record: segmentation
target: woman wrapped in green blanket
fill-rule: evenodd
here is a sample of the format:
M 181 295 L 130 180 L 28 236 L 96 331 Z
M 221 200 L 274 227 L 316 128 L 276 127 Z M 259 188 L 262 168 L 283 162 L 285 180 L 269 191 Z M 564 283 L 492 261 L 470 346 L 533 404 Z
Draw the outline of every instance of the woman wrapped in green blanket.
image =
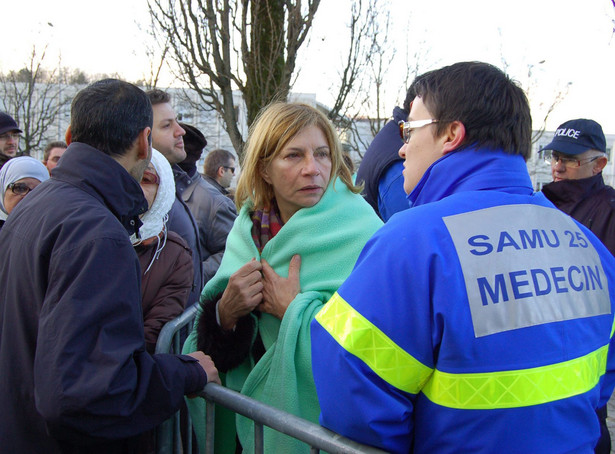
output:
M 184 351 L 202 350 L 212 357 L 226 386 L 265 403 L 317 423 L 320 410 L 312 376 L 309 324 L 349 274 L 364 244 L 383 223 L 359 194 L 360 188 L 353 185 L 350 171 L 343 161 L 341 144 L 333 127 L 326 116 L 311 106 L 295 103 L 274 103 L 263 110 L 250 129 L 243 166 L 235 197 L 239 215 L 227 239 L 226 248 L 220 268 L 203 290 L 195 328 L 184 345 Z M 253 429 L 251 421 L 216 406 L 215 453 L 253 452 Z M 265 452 L 309 452 L 309 447 L 287 436 L 265 428 Z M 204 444 L 204 424 L 205 406 L 202 399 L 188 400 L 201 450 Z

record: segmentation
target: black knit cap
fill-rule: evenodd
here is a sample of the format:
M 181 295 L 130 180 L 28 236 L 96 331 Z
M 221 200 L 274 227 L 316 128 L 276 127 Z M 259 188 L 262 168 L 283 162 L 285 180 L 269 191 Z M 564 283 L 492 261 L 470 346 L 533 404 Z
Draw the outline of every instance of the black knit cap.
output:
M 187 156 L 181 164 L 194 165 L 199 160 L 207 143 L 207 140 L 201 131 L 195 127 L 191 125 L 183 123 L 178 123 L 187 133 L 183 136 L 184 146 Z
M 18 126 L 15 120 L 9 115 L 3 112 L 0 112 L 0 134 L 3 134 L 7 132 L 14 131 L 21 133 L 23 132 Z

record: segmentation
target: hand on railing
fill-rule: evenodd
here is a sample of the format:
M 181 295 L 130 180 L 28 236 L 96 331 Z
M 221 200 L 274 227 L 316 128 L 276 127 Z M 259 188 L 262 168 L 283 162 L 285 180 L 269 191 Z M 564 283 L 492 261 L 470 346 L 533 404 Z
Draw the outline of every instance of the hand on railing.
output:
M 219 384 L 221 384 L 217 369 L 213 361 L 209 355 L 207 355 L 200 351 L 199 351 L 188 354 L 188 355 L 198 360 L 199 364 L 204 370 L 207 375 L 207 383 L 213 382 Z M 196 397 L 196 395 L 192 396 L 187 397 Z

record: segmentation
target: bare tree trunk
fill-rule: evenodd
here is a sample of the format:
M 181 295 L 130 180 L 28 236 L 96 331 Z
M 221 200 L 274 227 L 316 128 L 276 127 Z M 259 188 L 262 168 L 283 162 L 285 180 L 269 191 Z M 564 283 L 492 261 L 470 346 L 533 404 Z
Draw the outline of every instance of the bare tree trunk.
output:
M 238 109 L 234 102 L 233 90 L 239 90 L 246 105 L 248 126 L 254 120 L 260 109 L 274 100 L 286 100 L 295 68 L 297 53 L 309 31 L 320 0 L 308 0 L 306 5 L 300 1 L 278 0 L 223 0 L 216 2 L 209 0 L 148 0 L 154 32 L 160 42 L 169 42 L 176 77 L 199 96 L 198 102 L 189 101 L 195 109 L 203 111 L 216 110 L 224 120 L 225 128 L 240 159 L 243 155 L 243 139 L 238 122 Z

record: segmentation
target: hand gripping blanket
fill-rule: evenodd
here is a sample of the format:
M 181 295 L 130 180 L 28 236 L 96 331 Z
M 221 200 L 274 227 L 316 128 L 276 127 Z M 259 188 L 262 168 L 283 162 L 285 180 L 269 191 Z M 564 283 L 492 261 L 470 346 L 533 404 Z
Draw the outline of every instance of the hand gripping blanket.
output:
M 286 277 L 291 258 L 296 254 L 301 255 L 300 285 L 301 291 L 291 303 L 281 321 L 268 314 L 261 314 L 256 325 L 267 351 L 254 367 L 247 361 L 241 366 L 229 371 L 225 376 L 227 386 L 255 399 L 313 422 L 317 423 L 320 410 L 312 374 L 311 361 L 310 322 L 350 273 L 365 243 L 383 223 L 360 195 L 353 194 L 340 179 L 330 185 L 320 201 L 315 206 L 298 210 L 274 238 L 270 240 L 260 255 L 251 236 L 252 222 L 250 218 L 251 204 L 244 205 L 227 239 L 226 249 L 218 272 L 203 289 L 201 302 L 224 291 L 231 274 L 253 258 L 266 260 L 279 275 Z M 309 452 L 309 446 L 265 427 L 264 436 L 265 452 Z M 191 399 L 188 403 L 201 449 L 204 445 L 204 423 L 205 407 L 203 399 Z M 253 422 L 238 415 L 236 420 L 237 432 L 245 453 L 253 452 Z M 196 326 L 184 344 L 184 353 L 196 351 Z M 223 436 L 224 427 L 216 427 L 216 436 Z

